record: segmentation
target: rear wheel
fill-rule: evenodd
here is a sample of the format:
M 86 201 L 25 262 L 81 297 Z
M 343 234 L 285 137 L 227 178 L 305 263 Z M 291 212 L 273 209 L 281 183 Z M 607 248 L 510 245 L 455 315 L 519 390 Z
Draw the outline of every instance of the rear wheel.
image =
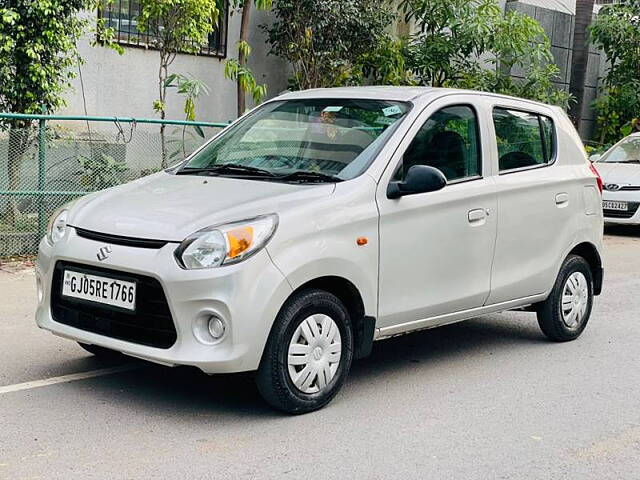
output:
M 79 346 L 88 352 L 100 358 L 113 359 L 122 357 L 122 354 L 116 351 L 112 350 L 99 346 L 91 344 L 86 344 L 78 342 Z
M 541 303 L 537 312 L 539 325 L 544 334 L 553 341 L 569 341 L 578 337 L 586 327 L 591 313 L 593 302 L 593 280 L 590 266 L 584 258 L 574 255 L 570 255 L 562 266 L 553 289 L 546 301 Z
M 289 413 L 301 414 L 316 410 L 324 406 L 338 393 L 344 382 L 350 368 L 353 352 L 353 338 L 348 311 L 337 297 L 323 290 L 310 289 L 298 293 L 287 302 L 279 314 L 272 329 L 256 378 L 256 383 L 261 394 L 267 402 L 276 408 Z

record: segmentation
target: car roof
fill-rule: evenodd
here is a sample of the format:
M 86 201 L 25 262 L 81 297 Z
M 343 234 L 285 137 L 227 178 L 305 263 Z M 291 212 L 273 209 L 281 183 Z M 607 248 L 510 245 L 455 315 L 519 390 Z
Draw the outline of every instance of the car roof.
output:
M 501 98 L 523 102 L 531 104 L 553 108 L 554 106 L 531 100 L 499 94 L 474 90 L 416 86 L 365 86 L 363 87 L 351 87 L 321 88 L 289 92 L 285 92 L 273 100 L 317 99 L 320 98 L 347 98 L 370 99 L 400 101 L 411 101 L 423 97 L 436 97 L 453 94 L 468 94 Z
M 365 87 L 351 87 L 321 88 L 289 92 L 283 94 L 277 98 L 289 100 L 296 99 L 329 98 L 350 98 L 371 99 L 408 101 L 425 94 L 431 92 L 436 89 L 429 87 L 386 86 L 367 86 Z

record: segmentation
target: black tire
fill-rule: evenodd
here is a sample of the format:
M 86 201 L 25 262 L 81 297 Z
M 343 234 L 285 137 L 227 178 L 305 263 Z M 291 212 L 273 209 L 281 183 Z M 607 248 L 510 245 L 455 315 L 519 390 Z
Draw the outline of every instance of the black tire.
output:
M 109 359 L 114 359 L 121 358 L 122 354 L 116 351 L 103 347 L 91 344 L 86 344 L 79 342 L 78 343 L 79 346 L 88 352 L 100 358 Z
M 593 276 L 588 262 L 582 257 L 575 255 L 570 255 L 563 263 L 553 288 L 548 298 L 538 306 L 537 315 L 539 325 L 542 331 L 550 340 L 558 342 L 570 341 L 578 338 L 585 329 L 591 314 L 593 303 Z M 583 315 L 575 320 L 576 324 L 571 326 L 568 325 L 563 314 L 562 298 L 569 279 L 576 272 L 581 273 L 586 281 L 587 295 L 587 304 Z
M 322 290 L 308 289 L 295 294 L 284 305 L 276 318 L 266 345 L 256 377 L 257 388 L 266 402 L 277 409 L 293 414 L 303 414 L 322 408 L 336 395 L 346 380 L 353 357 L 353 337 L 349 313 L 340 300 L 334 295 Z M 305 393 L 296 386 L 289 373 L 288 356 L 290 343 L 299 326 L 309 317 L 316 314 L 328 315 L 339 329 L 341 349 L 339 362 L 333 378 L 321 389 L 316 393 Z

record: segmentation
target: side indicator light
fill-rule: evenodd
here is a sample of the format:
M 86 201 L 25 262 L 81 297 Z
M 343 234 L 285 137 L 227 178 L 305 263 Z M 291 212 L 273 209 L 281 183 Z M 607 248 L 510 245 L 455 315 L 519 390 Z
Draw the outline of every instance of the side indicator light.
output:
M 358 246 L 363 246 L 368 244 L 368 239 L 365 237 L 358 237 L 356 241 L 356 242 Z

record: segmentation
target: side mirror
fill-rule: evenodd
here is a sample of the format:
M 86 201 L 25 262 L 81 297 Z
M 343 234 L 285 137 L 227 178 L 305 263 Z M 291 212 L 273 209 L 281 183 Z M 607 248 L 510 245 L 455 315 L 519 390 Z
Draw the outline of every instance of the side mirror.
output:
M 430 166 L 422 165 L 415 165 L 410 167 L 403 182 L 391 182 L 387 189 L 387 197 L 390 199 L 396 199 L 408 195 L 431 192 L 439 190 L 445 187 L 447 183 L 447 179 L 440 170 Z
M 593 163 L 594 162 L 598 161 L 602 156 L 602 154 L 591 154 L 593 155 L 589 156 L 589 161 Z

